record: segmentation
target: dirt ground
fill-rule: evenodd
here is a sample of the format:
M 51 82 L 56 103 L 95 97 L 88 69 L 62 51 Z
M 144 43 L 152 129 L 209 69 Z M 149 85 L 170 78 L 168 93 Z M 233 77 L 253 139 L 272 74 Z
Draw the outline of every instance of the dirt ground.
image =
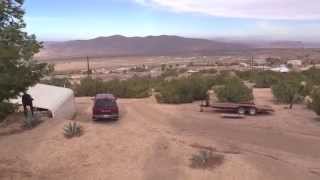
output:
M 154 65 L 159 66 L 164 63 L 176 64 L 177 63 L 187 63 L 191 60 L 174 57 L 152 57 L 154 56 L 147 57 L 139 56 L 137 57 L 120 57 L 98 58 L 91 58 L 90 61 L 90 67 L 94 69 L 102 68 L 111 69 L 122 67 L 134 67 L 140 65 L 145 65 L 150 66 Z M 63 59 L 54 61 L 52 60 L 47 62 L 55 64 L 55 70 L 58 72 L 64 72 L 82 70 L 87 68 L 87 62 L 85 58 L 81 59 Z
M 47 120 L 35 129 L 11 134 L 0 132 L 0 179 L 9 180 L 13 179 L 30 180 L 44 179 L 53 180 L 59 179 L 76 180 L 103 180 L 107 179 L 118 180 L 126 179 L 139 180 L 173 179 L 178 180 L 207 180 L 211 179 L 230 180 L 281 180 L 285 179 L 300 180 L 320 180 L 320 123 L 315 114 L 307 109 L 302 105 L 296 105 L 293 110 L 286 109 L 284 105 L 275 105 L 272 101 L 272 96 L 269 89 L 254 90 L 256 102 L 260 104 L 271 104 L 276 111 L 273 115 L 263 115 L 241 119 L 222 119 L 219 113 L 209 110 L 199 113 L 199 103 L 180 105 L 163 105 L 155 103 L 155 99 L 118 99 L 122 116 L 117 122 L 110 121 L 92 122 L 90 117 L 91 113 L 91 98 L 80 98 L 76 100 L 78 111 L 75 121 L 80 122 L 84 129 L 84 133 L 80 138 L 64 139 L 62 128 L 69 120 Z M 201 147 L 212 148 L 217 153 L 226 156 L 223 164 L 215 169 L 203 170 L 193 169 L 189 167 L 191 155 L 199 151 Z

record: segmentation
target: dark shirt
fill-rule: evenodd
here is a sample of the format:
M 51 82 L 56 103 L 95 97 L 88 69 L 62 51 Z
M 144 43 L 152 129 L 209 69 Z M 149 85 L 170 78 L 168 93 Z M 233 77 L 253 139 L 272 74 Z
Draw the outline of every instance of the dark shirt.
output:
M 33 98 L 28 94 L 24 94 L 22 97 L 22 101 L 23 105 L 31 105 L 33 100 Z

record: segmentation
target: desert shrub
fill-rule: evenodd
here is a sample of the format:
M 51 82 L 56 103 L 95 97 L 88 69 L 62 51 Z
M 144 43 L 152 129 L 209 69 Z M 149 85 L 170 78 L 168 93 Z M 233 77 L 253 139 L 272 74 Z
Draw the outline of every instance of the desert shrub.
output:
M 299 82 L 306 81 L 307 79 L 307 77 L 302 74 L 304 73 L 298 72 L 288 72 L 290 73 L 281 74 L 281 80 L 290 81 Z
M 99 79 L 95 79 L 90 77 L 87 77 L 80 80 L 80 84 L 76 84 L 75 87 L 75 92 L 76 96 L 93 96 L 97 93 L 102 91 L 103 90 L 103 86 L 104 82 L 103 81 Z
M 240 79 L 254 83 L 256 88 L 269 88 L 277 82 L 281 77 L 282 76 L 281 73 L 270 71 L 236 71 L 236 74 Z
M 248 102 L 253 100 L 253 97 L 252 90 L 245 85 L 239 78 L 235 77 L 231 77 L 231 78 L 226 79 L 224 84 L 220 86 L 215 87 L 214 89 L 218 99 L 222 102 Z
M 236 74 L 240 79 L 248 81 L 253 81 L 253 77 L 258 73 L 254 71 L 236 71 Z
M 163 82 L 161 86 L 157 88 L 159 94 L 156 95 L 156 98 L 158 102 L 163 103 L 175 104 L 184 103 L 191 103 L 193 100 L 192 93 L 190 89 L 189 90 L 190 84 L 185 80 L 171 80 L 173 81 Z
M 275 72 L 269 71 L 263 71 L 265 72 L 260 72 L 255 74 L 253 77 L 253 82 L 255 83 L 255 87 L 258 88 L 270 88 L 270 87 L 278 82 L 280 78 L 280 74 Z
M 134 77 L 130 79 L 126 80 L 115 80 L 107 81 L 105 82 L 100 79 L 95 79 L 88 77 L 89 78 L 82 79 L 79 85 L 78 83 L 75 87 L 76 96 L 93 96 L 97 94 L 98 93 L 111 93 L 118 97 L 123 98 L 142 98 L 150 96 L 150 91 L 152 82 L 151 78 L 147 77 Z
M 320 85 L 320 69 L 312 68 L 306 71 L 303 71 L 302 73 L 305 77 L 306 81 L 310 83 L 308 84 Z
M 52 78 L 44 80 L 41 80 L 41 83 L 55 86 L 70 88 L 72 87 L 72 85 L 69 79 L 67 78 L 58 78 L 52 77 Z
M 202 100 L 206 98 L 208 89 L 211 87 L 214 82 L 212 77 L 208 77 L 199 75 L 195 75 L 190 77 L 171 80 L 172 81 L 163 81 L 159 84 L 157 88 L 156 88 L 159 94 L 155 95 L 158 102 L 162 103 L 177 104 L 186 103 L 190 103 L 197 100 Z
M 238 102 L 245 101 L 249 101 L 253 99 L 252 92 L 249 88 L 242 83 L 237 77 L 230 77 L 229 73 L 227 72 L 211 76 L 195 75 L 185 78 L 176 79 L 169 81 L 162 81 L 156 89 L 160 93 L 156 97 L 158 102 L 163 103 L 175 104 L 188 103 L 199 100 L 205 100 L 207 97 L 207 93 L 210 88 L 214 85 L 224 85 L 217 90 L 221 101 Z
M 214 76 L 211 77 L 213 78 L 211 78 L 213 82 L 212 85 L 224 85 L 225 83 L 226 82 L 231 78 L 230 73 L 231 72 L 223 71 L 225 72 L 220 72 L 220 73 Z
M 81 125 L 75 122 L 69 122 L 69 123 L 65 125 L 63 129 L 64 135 L 66 138 L 70 138 L 77 137 L 81 136 L 83 132 Z
M 151 85 L 151 78 L 147 77 L 133 77 L 133 78 L 126 80 L 121 81 L 119 80 L 114 80 L 106 82 L 105 81 L 104 87 L 104 91 L 109 92 L 121 98 L 141 98 L 148 97 L 152 94 L 150 93 Z
M 29 112 L 25 118 L 23 120 L 23 127 L 27 129 L 31 129 L 36 127 L 37 126 L 41 123 L 42 123 L 42 121 L 40 117 L 36 115 L 33 115 L 32 117 L 31 112 Z
M 213 69 L 210 69 L 200 70 L 199 73 L 210 74 L 216 74 L 218 71 L 217 70 L 212 68 Z
M 302 100 L 303 94 L 302 96 L 304 87 L 299 81 L 287 80 L 280 80 L 276 85 L 272 86 L 272 92 L 275 99 L 280 103 L 290 104 L 290 108 L 292 108 L 292 105 Z
M 1 102 L 0 105 L 0 122 L 8 115 L 12 113 L 16 110 L 17 106 L 13 104 L 5 102 Z
M 202 150 L 197 153 L 198 154 L 193 154 L 190 160 L 191 162 L 190 167 L 198 169 L 207 169 L 214 168 L 222 164 L 224 160 L 224 156 L 220 154 L 212 153 L 214 152 L 206 150 Z
M 314 113 L 315 111 L 317 115 L 320 115 L 320 87 L 315 87 L 312 92 L 311 95 L 312 102 L 311 102 L 310 106 L 313 111 L 314 109 Z
M 164 69 L 166 70 L 162 73 L 161 77 L 163 78 L 170 77 L 177 77 L 178 75 L 183 73 L 187 71 L 188 70 L 184 68 L 180 69 L 175 69 L 171 68 L 169 69 Z

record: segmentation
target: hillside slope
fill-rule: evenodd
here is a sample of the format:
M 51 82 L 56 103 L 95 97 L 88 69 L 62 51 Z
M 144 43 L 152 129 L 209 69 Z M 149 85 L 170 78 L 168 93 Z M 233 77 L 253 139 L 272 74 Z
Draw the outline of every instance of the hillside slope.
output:
M 176 36 L 168 36 L 164 35 L 160 36 L 134 37 L 128 37 L 117 35 L 116 36 L 104 37 L 100 37 L 88 40 L 79 40 L 60 42 L 52 42 L 44 43 L 44 49 L 36 56 L 39 58 L 59 58 L 80 57 L 89 56 L 93 57 L 110 56 L 142 55 L 177 55 L 208 54 L 220 51 L 230 51 L 247 49 L 247 46 L 239 43 L 228 43 L 224 42 L 207 40 L 203 39 L 187 38 Z

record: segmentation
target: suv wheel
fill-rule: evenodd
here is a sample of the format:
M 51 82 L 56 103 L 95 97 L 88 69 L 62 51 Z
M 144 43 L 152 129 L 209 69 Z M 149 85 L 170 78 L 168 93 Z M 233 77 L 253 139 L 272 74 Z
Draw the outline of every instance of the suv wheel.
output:
M 241 107 L 239 108 L 238 109 L 238 114 L 242 114 L 241 115 L 245 114 L 245 108 Z
M 249 114 L 253 116 L 257 114 L 257 112 L 256 108 L 250 108 L 249 113 Z

